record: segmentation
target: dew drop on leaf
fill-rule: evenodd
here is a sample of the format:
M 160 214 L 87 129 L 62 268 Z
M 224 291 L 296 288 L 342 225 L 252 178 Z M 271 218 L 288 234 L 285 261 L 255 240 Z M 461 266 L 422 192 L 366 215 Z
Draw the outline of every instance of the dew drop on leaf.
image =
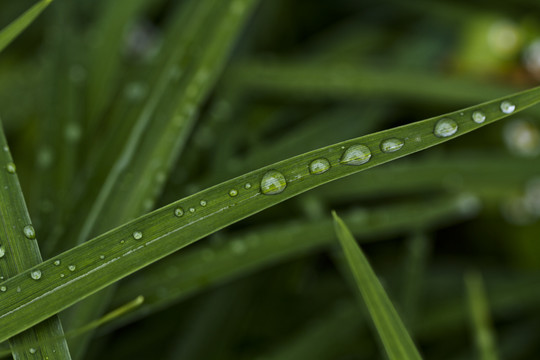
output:
M 62 263 L 61 262 L 60 260 L 56 260 L 52 263 L 56 266 L 58 266 Z
M 398 138 L 390 138 L 381 142 L 380 147 L 381 151 L 385 153 L 392 153 L 397 151 L 401 149 L 404 145 L 404 141 Z
M 500 104 L 500 108 L 502 112 L 506 114 L 510 114 L 513 113 L 516 107 L 514 104 L 508 101 L 504 101 Z
M 35 239 L 36 235 L 35 231 L 32 225 L 28 225 L 23 228 L 24 235 L 29 239 Z
M 74 265 L 69 265 L 68 267 L 69 271 L 73 272 L 74 271 L 76 270 L 76 266 Z
M 134 231 L 132 235 L 135 240 L 140 240 L 143 236 L 142 232 L 138 231 Z
M 245 189 L 250 189 L 252 185 L 250 184 L 252 183 L 246 183 L 244 186 Z
M 182 217 L 184 214 L 184 210 L 180 207 L 176 207 L 174 211 L 174 215 L 177 217 Z
M 0 246 L 0 258 L 4 257 L 5 253 L 5 248 L 2 246 Z
M 475 123 L 480 124 L 484 122 L 486 118 L 485 114 L 483 112 L 479 111 L 474 111 L 472 115 L 472 119 Z
M 236 189 L 232 189 L 229 191 L 229 195 L 232 197 L 234 197 L 238 195 L 238 191 Z
M 6 165 L 6 169 L 8 173 L 13 174 L 16 172 L 16 167 L 14 163 L 11 162 Z
M 371 151 L 367 146 L 363 145 L 353 145 L 346 150 L 340 160 L 340 164 L 351 165 L 361 165 L 366 163 L 370 160 L 371 156 Z
M 453 135 L 457 132 L 458 128 L 458 127 L 457 123 L 453 120 L 449 118 L 441 118 L 435 125 L 434 131 L 434 135 L 438 137 L 448 137 Z
M 31 275 L 31 278 L 35 280 L 39 280 L 41 278 L 42 274 L 40 270 L 36 270 L 32 271 L 30 275 Z
M 309 166 L 309 170 L 311 174 L 316 174 L 316 175 L 324 173 L 330 169 L 330 164 L 328 160 L 324 158 L 320 158 L 312 161 Z
M 261 180 L 260 188 L 262 193 L 266 195 L 271 195 L 278 194 L 284 191 L 287 185 L 287 183 L 283 174 L 276 170 L 270 170 L 265 174 Z
M 5 292 L 7 289 L 7 287 L 5 286 L 0 286 L 0 290 L 1 292 Z
M 200 203 L 201 206 L 205 207 L 207 204 L 208 203 L 204 200 L 201 200 Z

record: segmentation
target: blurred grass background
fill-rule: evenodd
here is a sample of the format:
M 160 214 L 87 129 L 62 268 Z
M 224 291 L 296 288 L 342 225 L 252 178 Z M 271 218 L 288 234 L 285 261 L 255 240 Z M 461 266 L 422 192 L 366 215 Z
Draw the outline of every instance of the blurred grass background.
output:
M 330 220 L 330 209 L 359 217 L 355 232 L 372 264 L 426 359 L 477 359 L 463 276 L 470 268 L 482 273 L 501 359 L 531 359 L 539 357 L 540 317 L 540 220 L 540 109 L 534 108 L 512 118 L 424 152 L 311 191 L 239 223 L 123 281 L 119 287 L 117 305 L 147 291 L 164 304 L 101 329 L 84 359 L 364 359 L 381 358 L 380 344 L 342 269 L 343 261 L 332 231 L 313 230 L 315 225 Z M 331 143 L 434 116 L 539 84 L 540 76 L 540 5 L 535 1 L 355 1 L 261 0 L 243 31 L 222 74 L 201 108 L 184 150 L 169 175 L 154 208 L 261 166 Z M 144 101 L 164 38 L 173 37 L 166 24 L 184 1 L 163 0 L 77 1 L 56 0 L 46 12 L 0 55 L 0 112 L 45 259 L 71 247 L 70 231 L 88 215 L 87 199 L 100 188 L 116 154 L 134 123 L 132 114 Z M 173 265 L 199 255 L 211 258 L 234 239 L 260 236 L 267 243 L 288 237 L 291 241 L 319 243 L 285 252 L 286 245 L 272 249 L 278 254 L 265 260 L 263 252 L 251 255 L 250 250 L 234 244 L 222 267 L 210 260 L 210 273 L 175 273 Z M 0 29 L 33 4 L 31 0 L 0 2 Z M 451 196 L 468 194 L 462 205 L 466 212 L 449 211 L 437 219 L 431 213 L 449 204 Z M 189 291 L 174 292 L 172 286 L 187 277 L 197 284 Z M 154 288 L 156 280 L 171 275 L 171 282 Z M 182 34 L 188 39 L 204 40 L 194 34 Z

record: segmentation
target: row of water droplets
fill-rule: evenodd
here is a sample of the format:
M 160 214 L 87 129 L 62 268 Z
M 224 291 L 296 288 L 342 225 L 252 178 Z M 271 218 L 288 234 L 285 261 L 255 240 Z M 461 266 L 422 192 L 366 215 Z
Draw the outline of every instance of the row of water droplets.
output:
M 262 177 L 260 188 L 262 193 L 266 195 L 271 195 L 278 194 L 284 191 L 287 186 L 287 182 L 284 175 L 280 172 L 276 170 L 270 170 Z M 340 160 L 340 164 L 351 165 L 361 165 L 370 161 L 372 154 L 369 148 L 365 145 L 353 145 L 346 149 Z M 449 137 L 457 133 L 458 129 L 458 125 L 456 121 L 450 118 L 442 118 L 436 122 L 433 131 L 434 135 L 441 138 Z M 392 153 L 401 150 L 405 144 L 404 140 L 397 138 L 384 139 L 380 144 L 380 150 L 384 153 Z M 317 175 L 323 174 L 331 168 L 331 163 L 325 158 L 319 158 L 312 161 L 309 165 L 309 170 L 310 174 Z M 487 117 L 483 111 L 474 111 L 471 115 L 471 120 L 478 125 L 484 123 Z M 502 101 L 500 104 L 500 110 L 505 114 L 510 114 L 514 112 L 516 107 L 511 101 Z

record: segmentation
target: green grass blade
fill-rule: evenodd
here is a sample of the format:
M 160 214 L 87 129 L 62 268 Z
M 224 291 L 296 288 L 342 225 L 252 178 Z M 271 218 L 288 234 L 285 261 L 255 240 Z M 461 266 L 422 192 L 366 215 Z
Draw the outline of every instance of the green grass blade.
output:
M 497 354 L 496 343 L 494 332 L 490 317 L 488 302 L 482 278 L 480 274 L 476 272 L 471 272 L 466 274 L 465 281 L 468 302 L 471 318 L 471 323 L 474 333 L 475 341 L 480 360 L 496 360 L 499 358 Z
M 4 300 L 0 305 L 0 341 L 67 307 L 83 298 L 157 260 L 231 224 L 318 186 L 439 144 L 510 115 L 501 110 L 501 104 L 513 103 L 516 108 L 515 112 L 536 104 L 540 99 L 540 87 L 444 115 L 342 142 L 291 158 L 230 180 L 168 205 L 113 230 L 57 256 L 39 266 L 45 276 L 40 283 L 30 286 L 34 291 L 32 298 L 21 299 L 12 291 L 4 294 Z M 32 282 L 27 271 L 5 282 L 10 288 L 29 287 Z M 385 140 L 394 138 L 403 139 L 403 147 L 392 152 L 382 152 L 379 147 Z M 434 136 L 434 129 L 439 128 L 441 119 L 447 125 L 450 118 L 457 127 L 442 127 L 447 130 L 458 130 L 454 135 L 443 137 Z M 327 171 L 311 174 L 310 165 L 315 159 L 327 159 L 329 167 Z M 471 115 L 479 110 L 487 117 L 482 124 L 473 123 Z M 54 266 L 56 260 L 62 261 L 63 266 Z M 365 152 L 366 148 L 371 150 L 369 159 Z M 319 164 L 325 168 L 326 162 L 322 160 Z
M 378 332 L 388 356 L 392 360 L 421 359 L 420 355 L 393 305 L 370 265 L 368 261 L 349 230 L 343 221 L 333 212 L 335 227 L 337 235 L 347 259 L 348 264 L 352 271 L 357 284 Z
M 14 164 L 4 135 L 3 128 L 0 121 L 0 164 L 2 164 L 0 171 L 0 216 L 0 277 L 4 280 L 12 277 L 42 262 L 41 256 L 29 215 L 16 173 L 16 169 Z M 44 358 L 48 357 L 53 358 L 70 359 L 70 354 L 65 339 L 60 339 L 54 342 L 44 344 L 36 349 L 32 345 L 51 337 L 59 337 L 63 336 L 62 326 L 57 316 L 49 317 L 43 317 L 44 322 L 10 339 L 10 344 L 14 357 L 23 359 L 40 355 Z M 18 294 L 21 289 L 16 287 L 11 290 L 3 285 L 0 288 L 0 296 L 9 290 Z M 37 284 L 41 276 L 40 271 L 27 276 Z M 27 291 L 31 291 L 32 283 Z
M 23 31 L 34 21 L 37 17 L 53 0 L 42 0 L 36 4 L 28 10 L 6 27 L 0 31 L 0 53 Z

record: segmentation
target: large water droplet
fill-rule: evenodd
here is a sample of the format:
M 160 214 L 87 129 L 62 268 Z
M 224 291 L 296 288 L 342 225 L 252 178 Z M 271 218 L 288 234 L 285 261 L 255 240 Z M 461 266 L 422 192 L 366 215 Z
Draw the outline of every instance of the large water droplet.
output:
M 13 174 L 16 172 L 16 167 L 14 163 L 11 162 L 6 165 L 6 169 L 8 173 Z
M 26 238 L 27 237 L 29 239 L 35 239 L 36 235 L 35 231 L 32 225 L 28 225 L 23 228 L 23 232 Z
M 276 170 L 270 170 L 265 174 L 261 180 L 260 188 L 262 193 L 268 195 L 278 194 L 284 191 L 287 185 L 287 183 L 283 174 Z
M 7 291 L 7 287 L 5 286 L 0 286 L 0 291 L 4 292 Z
M 310 163 L 309 168 L 310 173 L 313 174 L 320 174 L 324 173 L 329 170 L 331 166 L 328 160 L 324 158 L 321 158 L 314 160 Z
M 30 275 L 31 275 L 31 278 L 35 280 L 39 280 L 41 278 L 42 274 L 40 270 L 36 270 L 32 271 Z
M 484 122 L 486 118 L 485 114 L 483 112 L 479 111 L 476 111 L 472 113 L 472 119 L 475 123 L 480 124 Z
M 5 253 L 5 248 L 2 246 L 0 246 L 0 258 L 4 257 Z
M 232 197 L 234 197 L 238 195 L 238 191 L 236 189 L 232 189 L 229 191 L 229 195 Z
M 69 264 L 68 269 L 72 272 L 76 270 L 76 266 L 74 265 L 70 265 Z
M 398 138 L 390 138 L 381 142 L 380 147 L 381 151 L 385 153 L 390 153 L 395 152 L 401 149 L 404 145 L 404 141 Z
M 458 128 L 458 127 L 457 123 L 453 120 L 449 118 L 442 118 L 435 124 L 434 131 L 434 135 L 438 137 L 448 137 L 453 135 L 457 132 Z
M 176 207 L 174 211 L 174 215 L 177 217 L 182 217 L 184 214 L 184 210 L 180 207 Z
M 340 164 L 353 165 L 361 165 L 369 161 L 371 157 L 371 151 L 367 146 L 363 145 L 353 145 L 346 150 L 340 160 Z
M 510 114 L 513 113 L 516 107 L 514 104 L 508 101 L 504 101 L 500 104 L 500 108 L 502 112 L 506 114 Z
M 134 231 L 132 235 L 135 240 L 140 240 L 143 236 L 142 232 L 138 231 Z

